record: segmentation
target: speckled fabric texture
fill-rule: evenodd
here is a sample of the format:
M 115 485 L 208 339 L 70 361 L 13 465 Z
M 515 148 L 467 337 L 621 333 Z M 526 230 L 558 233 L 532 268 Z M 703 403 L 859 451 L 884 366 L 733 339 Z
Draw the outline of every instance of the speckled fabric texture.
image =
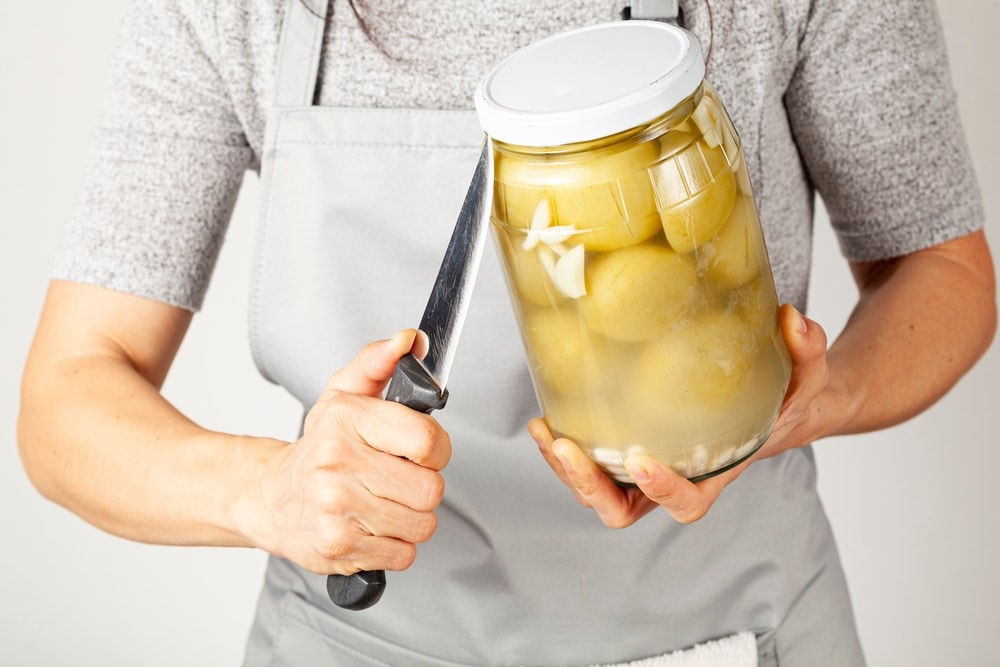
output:
M 805 307 L 810 257 L 813 187 L 822 195 L 846 256 L 856 262 L 898 256 L 980 228 L 983 215 L 954 101 L 943 43 L 932 0 L 879 4 L 854 0 L 715 0 L 711 2 L 681 1 L 686 24 L 710 55 L 708 75 L 728 107 L 745 145 L 781 299 Z M 201 305 L 244 173 L 258 168 L 284 6 L 282 0 L 147 0 L 132 3 L 122 28 L 104 120 L 96 132 L 94 158 L 88 182 L 58 258 L 54 277 L 105 286 L 195 310 Z M 321 69 L 318 103 L 330 106 L 471 109 L 474 85 L 493 64 L 517 48 L 566 28 L 620 18 L 623 2 L 607 0 L 511 0 L 502 3 L 449 0 L 369 1 L 364 16 L 375 41 L 366 37 L 345 0 L 334 1 Z

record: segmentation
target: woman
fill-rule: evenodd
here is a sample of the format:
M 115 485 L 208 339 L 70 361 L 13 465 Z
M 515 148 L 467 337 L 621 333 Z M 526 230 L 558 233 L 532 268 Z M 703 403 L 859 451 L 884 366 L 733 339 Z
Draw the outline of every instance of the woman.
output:
M 487 68 L 518 47 L 569 27 L 620 18 L 621 3 L 601 0 L 484 4 L 419 1 L 390 6 L 313 2 L 166 0 L 136 4 L 128 17 L 91 181 L 60 258 L 26 372 L 19 442 L 26 467 L 41 492 L 111 533 L 157 543 L 255 546 L 273 554 L 247 653 L 247 664 L 616 664 L 751 632 L 758 664 L 863 664 L 833 540 L 816 496 L 810 442 L 831 435 L 879 429 L 909 418 L 941 396 L 983 353 L 996 327 L 992 264 L 982 233 L 982 213 L 955 110 L 937 18 L 927 1 L 886 7 L 828 1 L 758 4 L 682 2 L 684 23 L 705 45 L 709 78 L 723 97 L 745 144 L 782 301 L 782 330 L 795 363 L 791 387 L 773 436 L 751 463 L 694 485 L 639 456 L 628 461 L 638 491 L 613 486 L 568 440 L 554 441 L 538 419 L 529 428 L 543 455 L 532 452 L 522 425 L 537 413 L 506 295 L 494 267 L 484 267 L 450 385 L 449 408 L 433 418 L 378 399 L 397 359 L 424 344 L 412 329 L 371 345 L 367 342 L 417 321 L 482 137 L 471 108 L 472 89 Z M 259 169 L 265 190 L 251 313 L 256 360 L 264 375 L 286 387 L 308 410 L 302 437 L 293 443 L 207 432 L 172 409 L 157 392 L 203 294 L 243 172 Z M 824 198 L 861 293 L 851 322 L 830 350 L 821 326 L 798 315 L 805 307 L 814 187 Z M 383 601 L 363 614 L 337 610 L 326 599 L 323 574 L 395 569 Z

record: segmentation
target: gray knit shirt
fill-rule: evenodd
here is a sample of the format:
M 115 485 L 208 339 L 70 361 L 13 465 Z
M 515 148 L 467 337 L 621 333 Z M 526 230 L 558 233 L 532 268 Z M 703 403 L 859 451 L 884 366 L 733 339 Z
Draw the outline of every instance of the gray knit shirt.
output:
M 709 59 L 708 77 L 719 91 L 741 135 L 747 153 L 781 299 L 804 306 L 811 249 L 811 198 L 787 196 L 788 189 L 821 193 L 846 257 L 859 262 L 905 254 L 973 231 L 982 225 L 983 213 L 956 110 L 943 41 L 932 0 L 861 2 L 854 0 L 714 0 L 681 2 L 686 26 L 701 40 Z M 191 309 L 200 308 L 245 171 L 258 169 L 268 105 L 273 97 L 274 66 L 284 9 L 284 0 L 146 0 L 134 2 L 127 12 L 114 62 L 106 113 L 97 134 L 90 176 L 56 264 L 54 277 L 108 287 Z M 369 1 L 363 15 L 375 42 L 363 33 L 346 0 L 334 0 L 321 69 L 318 104 L 353 107 L 471 108 L 474 86 L 491 66 L 519 47 L 566 28 L 621 18 L 622 0 L 508 0 L 499 3 L 458 0 Z

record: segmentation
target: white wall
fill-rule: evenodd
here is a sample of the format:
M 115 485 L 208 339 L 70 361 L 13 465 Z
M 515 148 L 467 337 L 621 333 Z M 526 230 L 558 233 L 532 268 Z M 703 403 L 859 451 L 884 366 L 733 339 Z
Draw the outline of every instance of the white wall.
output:
M 86 167 L 90 131 L 98 116 L 112 39 L 126 0 L 53 4 L 5 0 L 0 5 L 0 196 L 3 206 L 0 246 L 3 322 L 0 337 L 0 535 L 3 542 L 0 579 L 0 665 L 165 665 L 219 666 L 239 664 L 264 562 L 263 555 L 243 550 L 162 548 L 129 543 L 103 534 L 42 499 L 30 488 L 17 458 L 14 436 L 20 370 L 39 310 L 54 249 L 79 190 Z M 874 435 L 840 439 L 819 445 L 822 491 L 836 531 L 850 582 L 862 635 L 872 666 L 1000 665 L 1000 486 L 995 482 L 1000 462 L 999 346 L 995 346 L 981 364 L 931 412 L 902 427 Z M 238 209 L 204 313 L 198 316 L 164 391 L 179 407 L 212 428 L 291 437 L 298 414 L 291 400 L 255 376 L 245 342 L 244 305 L 256 186 L 251 177 Z M 995 0 L 941 0 L 963 116 L 986 198 L 991 238 L 1000 238 L 1000 138 L 997 127 L 1000 3 Z M 853 293 L 840 287 L 849 279 L 824 222 L 820 221 L 811 315 L 835 333 L 842 326 Z

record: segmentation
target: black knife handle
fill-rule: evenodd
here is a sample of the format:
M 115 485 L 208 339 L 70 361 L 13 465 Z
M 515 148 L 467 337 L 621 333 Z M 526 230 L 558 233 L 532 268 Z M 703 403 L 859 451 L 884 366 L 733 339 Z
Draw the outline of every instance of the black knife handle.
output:
M 327 580 L 327 591 L 330 598 L 336 605 L 347 610 L 358 611 L 366 609 L 376 604 L 383 594 L 386 584 L 385 572 L 381 569 L 372 571 L 361 571 L 348 576 L 344 575 L 328 575 Z
M 387 388 L 385 398 L 427 414 L 444 407 L 448 398 L 447 389 L 441 389 L 415 357 L 409 354 L 400 360 Z M 329 575 L 327 579 L 327 591 L 330 598 L 337 606 L 348 610 L 357 611 L 369 608 L 378 602 L 387 586 L 384 570 L 359 571 L 351 575 Z
M 445 406 L 448 398 L 448 391 L 439 387 L 437 383 L 429 374 L 421 363 L 411 354 L 406 354 L 399 362 L 387 388 L 385 399 L 401 403 L 415 410 L 428 414 Z

